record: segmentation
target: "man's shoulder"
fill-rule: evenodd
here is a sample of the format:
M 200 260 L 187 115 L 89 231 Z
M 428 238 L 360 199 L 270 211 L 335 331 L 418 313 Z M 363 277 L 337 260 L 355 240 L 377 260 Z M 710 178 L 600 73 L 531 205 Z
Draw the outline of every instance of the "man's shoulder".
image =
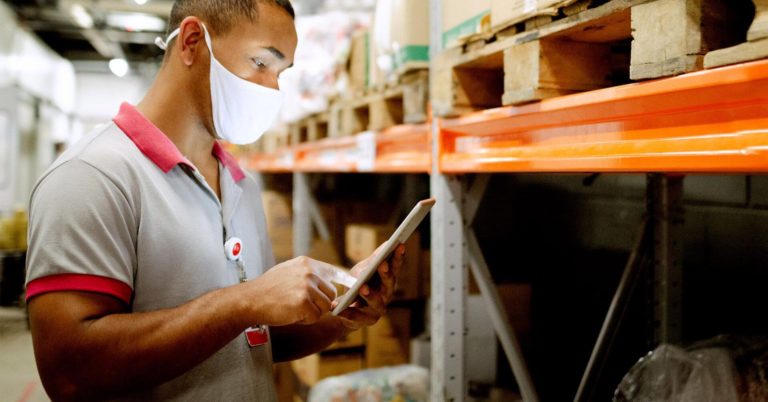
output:
M 131 177 L 136 177 L 137 163 L 141 154 L 130 140 L 113 122 L 97 126 L 65 151 L 47 170 L 38 181 L 38 186 L 56 172 L 77 168 L 78 174 L 85 175 L 91 174 L 105 177 L 113 181 L 126 184 L 125 179 Z
M 111 122 L 94 129 L 61 157 L 63 161 L 74 159 L 78 159 L 105 173 L 121 173 L 124 169 L 133 167 L 141 153 L 135 145 L 120 129 L 115 123 Z

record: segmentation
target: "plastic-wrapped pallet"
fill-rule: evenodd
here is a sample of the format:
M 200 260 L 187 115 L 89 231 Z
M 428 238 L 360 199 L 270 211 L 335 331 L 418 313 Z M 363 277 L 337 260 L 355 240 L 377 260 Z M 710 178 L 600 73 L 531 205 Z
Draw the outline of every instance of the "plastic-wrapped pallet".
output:
M 295 56 L 295 66 L 280 76 L 280 88 L 284 96 L 283 107 L 280 118 L 281 122 L 294 122 L 308 115 L 326 110 L 328 106 L 328 98 L 338 93 L 345 91 L 348 84 L 345 76 L 342 72 L 350 51 L 350 40 L 353 32 L 366 29 L 370 24 L 370 15 L 366 13 L 331 12 L 323 14 L 299 17 L 296 22 L 299 41 Z
M 710 340 L 696 344 L 686 349 L 670 345 L 662 345 L 641 359 L 628 373 L 617 388 L 613 402 L 763 402 L 768 400 L 768 340 L 764 338 L 740 338 L 728 336 L 721 336 Z
M 380 369 L 366 370 L 343 376 L 329 378 L 320 382 L 312 388 L 309 395 L 308 402 L 427 402 L 429 393 L 429 373 L 426 369 L 416 366 L 405 365 Z

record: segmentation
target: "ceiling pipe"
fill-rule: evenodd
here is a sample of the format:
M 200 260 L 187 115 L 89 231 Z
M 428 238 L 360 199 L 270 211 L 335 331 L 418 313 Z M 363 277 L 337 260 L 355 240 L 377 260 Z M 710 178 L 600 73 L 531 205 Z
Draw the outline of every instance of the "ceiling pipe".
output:
M 120 44 L 115 42 L 111 41 L 96 28 L 96 24 L 90 10 L 81 1 L 70 1 L 64 0 L 59 2 L 59 9 L 68 14 L 74 23 L 82 29 L 82 34 L 102 57 L 109 59 L 126 59 L 125 54 Z

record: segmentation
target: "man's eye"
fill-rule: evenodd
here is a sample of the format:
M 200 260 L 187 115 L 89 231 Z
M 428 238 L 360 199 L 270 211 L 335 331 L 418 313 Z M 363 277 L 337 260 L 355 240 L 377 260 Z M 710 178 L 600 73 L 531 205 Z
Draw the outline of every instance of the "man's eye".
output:
M 253 61 L 256 67 L 260 69 L 267 68 L 266 63 L 265 63 L 260 59 L 256 59 L 256 57 Z

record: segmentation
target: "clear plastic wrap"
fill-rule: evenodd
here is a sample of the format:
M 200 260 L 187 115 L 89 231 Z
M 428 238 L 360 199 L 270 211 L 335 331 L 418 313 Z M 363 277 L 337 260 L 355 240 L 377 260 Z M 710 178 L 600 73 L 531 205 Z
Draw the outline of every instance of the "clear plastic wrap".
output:
M 697 343 L 686 349 L 670 345 L 662 345 L 650 353 L 633 366 L 617 388 L 613 402 L 768 402 L 768 379 L 765 374 L 768 363 L 768 341 L 764 338 L 742 338 L 730 336 L 721 336 L 710 340 Z
M 310 402 L 427 402 L 429 394 L 429 370 L 417 366 L 405 365 L 387 368 L 366 370 L 343 376 L 328 378 L 315 385 L 310 392 L 308 400 Z

